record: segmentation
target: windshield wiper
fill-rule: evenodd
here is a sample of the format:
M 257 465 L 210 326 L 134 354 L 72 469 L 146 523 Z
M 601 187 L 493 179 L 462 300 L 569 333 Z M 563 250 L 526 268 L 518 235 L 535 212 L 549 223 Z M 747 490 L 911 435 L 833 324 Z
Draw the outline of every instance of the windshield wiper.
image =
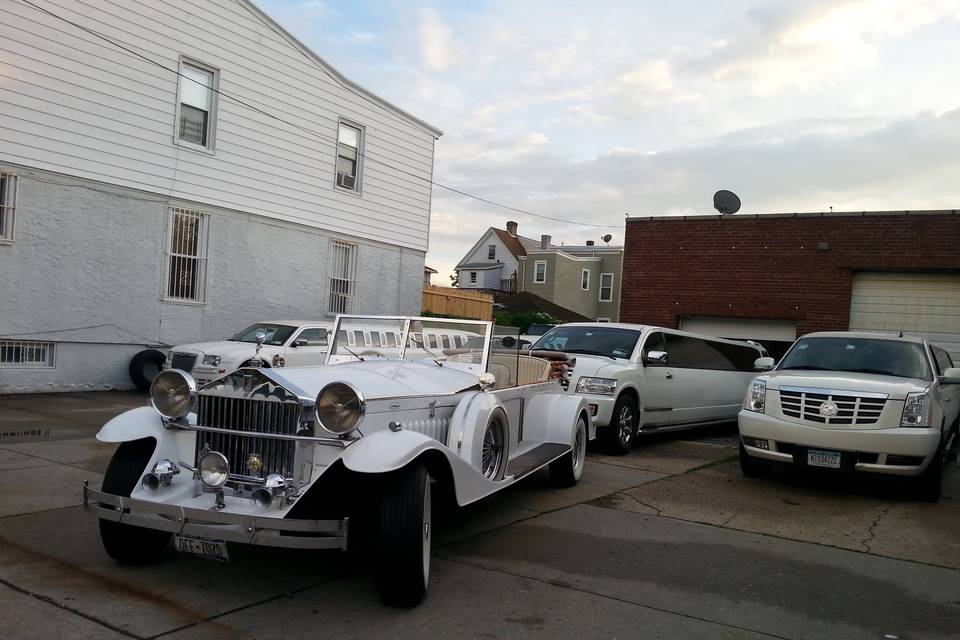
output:
M 423 343 L 419 341 L 411 335 L 409 337 L 411 341 L 424 350 L 435 363 L 439 366 L 443 366 L 439 359 L 437 359 L 436 355 L 427 348 Z
M 858 369 L 843 369 L 837 371 L 848 372 L 863 373 L 870 374 L 883 375 L 897 377 L 912 377 L 902 375 L 892 372 L 883 370 L 864 368 Z
M 579 353 L 587 355 L 592 355 L 610 358 L 612 361 L 617 359 L 607 354 L 601 352 L 583 349 L 565 349 L 562 351 L 570 353 Z
M 352 350 L 348 347 L 344 345 L 338 345 L 347 351 L 361 362 L 365 361 L 365 359 L 361 356 L 357 354 Z

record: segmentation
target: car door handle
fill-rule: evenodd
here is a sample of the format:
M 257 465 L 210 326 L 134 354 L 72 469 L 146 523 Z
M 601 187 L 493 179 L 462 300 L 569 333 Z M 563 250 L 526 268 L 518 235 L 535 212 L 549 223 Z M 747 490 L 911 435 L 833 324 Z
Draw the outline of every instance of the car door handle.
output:
M 669 372 L 668 371 L 665 375 L 665 378 L 669 380 L 673 378 L 673 374 Z

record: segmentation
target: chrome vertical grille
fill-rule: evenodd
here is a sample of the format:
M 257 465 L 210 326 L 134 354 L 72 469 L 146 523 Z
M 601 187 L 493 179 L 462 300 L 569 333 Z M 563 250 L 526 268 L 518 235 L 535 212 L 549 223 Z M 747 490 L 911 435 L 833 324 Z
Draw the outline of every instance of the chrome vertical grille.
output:
M 781 412 L 786 416 L 824 424 L 843 425 L 864 425 L 877 423 L 879 419 L 886 402 L 886 396 L 878 394 L 866 394 L 854 392 L 847 394 L 835 394 L 826 390 L 782 387 L 780 391 Z M 820 413 L 820 406 L 830 401 L 837 406 L 836 414 L 832 416 L 825 416 Z
M 198 425 L 232 430 L 237 434 L 216 433 L 199 431 L 197 437 L 196 464 L 204 445 L 224 454 L 230 462 L 230 473 L 248 475 L 247 460 L 251 453 L 261 454 L 263 462 L 262 477 L 274 472 L 289 477 L 293 474 L 296 445 L 295 441 L 267 437 L 244 435 L 243 431 L 283 435 L 296 435 L 302 412 L 300 403 L 256 400 L 200 395 L 198 401 Z

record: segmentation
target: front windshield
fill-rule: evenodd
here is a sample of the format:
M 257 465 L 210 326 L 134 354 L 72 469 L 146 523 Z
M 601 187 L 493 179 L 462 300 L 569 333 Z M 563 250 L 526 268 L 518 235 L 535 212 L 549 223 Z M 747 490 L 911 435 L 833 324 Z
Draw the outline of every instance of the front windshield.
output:
M 277 346 L 282 346 L 292 334 L 296 327 L 283 325 L 263 323 L 257 323 L 234 335 L 230 340 L 235 341 L 252 343 L 256 343 L 256 336 L 262 332 L 266 338 L 263 344 Z
M 541 337 L 533 346 L 533 350 L 549 350 L 602 356 L 621 359 L 629 359 L 640 336 L 640 331 L 629 329 L 592 326 L 573 326 L 567 325 L 553 328 Z
M 929 367 L 922 345 L 904 341 L 862 338 L 821 337 L 800 339 L 779 364 L 778 370 L 811 370 L 865 373 L 926 380 L 930 379 Z
M 431 360 L 440 363 L 482 364 L 486 353 L 487 334 L 490 324 L 482 322 L 468 322 L 442 319 L 394 317 L 357 317 L 349 316 L 340 318 L 328 356 L 328 363 L 378 359 Z

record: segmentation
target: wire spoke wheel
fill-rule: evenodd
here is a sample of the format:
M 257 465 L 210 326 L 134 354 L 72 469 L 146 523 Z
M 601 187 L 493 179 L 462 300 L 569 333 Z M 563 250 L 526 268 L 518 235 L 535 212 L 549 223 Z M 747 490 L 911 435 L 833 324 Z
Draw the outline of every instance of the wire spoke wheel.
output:
M 488 424 L 483 439 L 481 455 L 481 472 L 483 476 L 489 479 L 495 479 L 503 461 L 504 452 L 505 432 L 503 423 L 499 417 L 495 417 Z

